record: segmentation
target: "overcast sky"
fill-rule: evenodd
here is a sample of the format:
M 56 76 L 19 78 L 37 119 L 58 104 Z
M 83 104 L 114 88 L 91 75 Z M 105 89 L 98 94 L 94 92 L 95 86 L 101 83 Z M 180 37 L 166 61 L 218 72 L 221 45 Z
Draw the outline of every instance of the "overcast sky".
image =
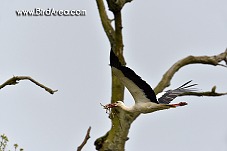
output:
M 29 81 L 21 81 L 18 85 L 6 87 L 0 90 L 0 134 L 6 134 L 10 141 L 9 147 L 17 143 L 27 151 L 74 151 L 84 138 L 88 127 L 92 127 L 90 139 L 84 148 L 85 151 L 95 150 L 93 143 L 99 137 L 105 134 L 110 128 L 111 124 L 107 115 L 100 105 L 109 103 L 111 96 L 111 73 L 109 65 L 109 54 L 110 46 L 101 24 L 95 0 L 91 1 L 77 0 L 52 1 L 48 0 L 31 1 L 21 0 L 0 0 L 0 49 L 1 53 L 0 66 L 0 84 L 13 76 L 22 75 L 31 77 L 51 88 L 59 90 L 53 96 Z M 127 65 L 131 68 L 152 86 L 156 86 L 165 71 L 175 62 L 189 55 L 214 55 L 223 52 L 227 47 L 227 0 L 196 0 L 148 1 L 136 0 L 124 6 L 123 15 L 124 53 Z M 148 150 L 159 151 L 190 151 L 194 150 L 213 151 L 227 151 L 227 96 L 220 97 L 179 97 L 174 102 L 187 101 L 189 106 L 142 115 L 132 124 L 129 134 L 130 139 L 126 142 L 126 151 Z M 173 78 L 170 89 L 179 86 L 190 79 L 199 84 L 198 88 L 205 91 L 209 90 L 216 84 L 218 92 L 227 92 L 227 69 L 223 67 L 217 67 L 205 65 L 191 65 L 181 69 Z M 36 8 L 46 9 L 50 8 L 66 10 L 86 10 L 86 16 L 55 16 L 17 17 L 15 10 L 32 10 Z M 125 100 L 127 105 L 134 104 L 133 99 L 126 90 Z

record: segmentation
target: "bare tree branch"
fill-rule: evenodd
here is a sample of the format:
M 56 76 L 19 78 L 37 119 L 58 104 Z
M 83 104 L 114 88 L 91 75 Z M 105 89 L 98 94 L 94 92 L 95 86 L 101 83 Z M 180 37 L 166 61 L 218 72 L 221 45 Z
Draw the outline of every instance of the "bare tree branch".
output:
M 198 92 L 190 92 L 181 94 L 180 96 L 218 96 L 227 95 L 227 92 L 223 93 L 220 93 L 216 92 L 216 86 L 213 86 L 211 90 L 212 91 Z
M 0 89 L 1 89 L 8 85 L 14 85 L 18 84 L 20 80 L 29 80 L 40 87 L 44 89 L 51 94 L 53 94 L 59 90 L 53 90 L 40 83 L 28 76 L 13 76 L 13 77 L 9 79 L 1 85 L 0 84 Z
M 171 84 L 170 83 L 170 82 L 176 72 L 181 68 L 187 65 L 192 64 L 205 64 L 217 66 L 223 66 L 225 65 L 221 65 L 220 62 L 223 61 L 227 64 L 227 48 L 226 51 L 218 55 L 210 56 L 189 56 L 185 58 L 180 60 L 173 65 L 163 76 L 161 80 L 158 84 L 154 90 L 156 94 L 162 91 Z
M 115 36 L 114 32 L 115 32 L 111 24 L 111 20 L 108 17 L 106 12 L 105 7 L 103 0 L 96 0 L 97 5 L 99 13 L 103 27 L 106 34 L 108 38 L 112 48 L 113 44 L 114 46 L 115 40 Z
M 78 145 L 77 151 L 81 151 L 84 146 L 87 142 L 90 137 L 90 135 L 91 127 L 89 127 L 87 131 L 86 135 L 81 145 L 79 147 Z
M 115 25 L 115 45 L 112 47 L 114 51 L 120 60 L 123 66 L 124 65 L 126 64 L 126 63 L 123 56 L 123 47 L 124 47 L 123 43 L 122 28 L 123 30 L 122 22 L 122 18 L 121 11 L 116 11 L 118 12 L 112 12 L 114 13 Z
M 115 31 L 111 24 L 111 21 L 113 21 L 109 19 L 106 12 L 105 7 L 103 0 L 96 0 L 97 5 L 103 28 L 109 40 L 111 47 L 116 53 L 122 63 L 122 64 L 126 64 L 124 59 L 123 56 L 123 47 L 122 28 L 122 24 L 121 11 L 120 11 L 124 4 L 128 2 L 131 2 L 131 0 L 126 1 L 124 0 L 117 1 L 109 0 L 106 2 L 113 4 L 114 2 L 114 7 L 117 7 L 113 10 L 112 11 L 109 5 L 109 9 L 113 12 L 114 16 L 115 26 Z

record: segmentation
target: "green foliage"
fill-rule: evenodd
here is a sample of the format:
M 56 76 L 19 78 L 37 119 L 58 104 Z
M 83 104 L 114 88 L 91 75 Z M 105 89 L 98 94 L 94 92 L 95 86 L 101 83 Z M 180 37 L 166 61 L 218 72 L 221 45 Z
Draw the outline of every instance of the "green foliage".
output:
M 8 137 L 4 134 L 3 133 L 0 137 L 1 137 L 0 140 L 0 151 L 9 151 L 11 150 L 7 150 L 8 143 L 9 141 Z M 14 151 L 17 151 L 18 147 L 18 144 L 14 144 Z M 22 147 L 21 149 L 20 147 L 19 151 L 23 151 Z

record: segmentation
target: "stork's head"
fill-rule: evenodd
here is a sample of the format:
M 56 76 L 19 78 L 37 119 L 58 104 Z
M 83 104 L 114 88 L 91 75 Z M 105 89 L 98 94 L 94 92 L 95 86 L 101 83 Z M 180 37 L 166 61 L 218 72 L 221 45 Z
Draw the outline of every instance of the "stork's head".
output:
M 115 101 L 117 102 L 113 103 L 113 107 L 120 107 L 124 106 L 124 103 L 121 101 Z
M 128 110 L 128 109 L 122 101 L 116 101 L 115 103 L 104 105 L 101 104 L 104 108 L 105 109 L 108 111 L 110 111 L 111 108 L 119 107 L 123 109 L 124 110 Z
M 125 102 L 120 101 L 116 101 L 116 102 L 111 104 L 109 107 L 109 108 L 120 107 L 122 110 L 130 112 L 134 112 L 133 107 L 128 107 L 123 103 Z

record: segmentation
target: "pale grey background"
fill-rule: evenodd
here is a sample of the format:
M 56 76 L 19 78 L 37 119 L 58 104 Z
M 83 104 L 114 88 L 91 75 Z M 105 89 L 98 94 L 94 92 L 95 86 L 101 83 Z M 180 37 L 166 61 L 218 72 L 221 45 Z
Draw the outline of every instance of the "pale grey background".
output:
M 95 1 L 73 0 L 56 1 L 44 0 L 35 1 L 21 0 L 0 0 L 0 42 L 1 46 L 0 73 L 0 83 L 15 75 L 28 75 L 50 87 L 59 90 L 56 94 L 50 95 L 42 89 L 27 81 L 23 81 L 15 86 L 8 86 L 0 91 L 0 133 L 6 133 L 10 140 L 10 146 L 16 142 L 27 151 L 74 151 L 84 138 L 87 128 L 92 125 L 91 137 L 85 147 L 85 151 L 94 150 L 94 140 L 109 131 L 110 121 L 99 103 L 108 104 L 111 96 L 111 79 L 109 63 L 109 43 L 101 25 Z M 152 1 L 135 0 L 123 9 L 123 29 L 125 49 L 125 56 L 128 66 L 135 70 L 140 76 L 153 86 L 157 84 L 166 70 L 176 61 L 191 54 L 196 55 L 212 55 L 222 53 L 227 48 L 227 0 L 192 0 Z M 188 106 L 141 116 L 134 122 L 130 130 L 129 139 L 126 145 L 126 151 L 148 150 L 161 151 L 169 150 L 174 151 L 190 151 L 194 150 L 213 151 L 227 151 L 227 96 L 213 98 L 205 97 L 184 97 L 178 98 L 173 102 L 188 101 Z M 217 91 L 227 92 L 227 68 L 202 65 L 192 65 L 181 69 L 174 77 L 170 88 L 174 88 L 191 79 L 199 84 L 198 88 L 204 90 L 210 90 L 212 86 L 217 85 Z M 21 9 L 33 9 L 38 7 L 44 9 L 50 8 L 61 9 L 87 9 L 87 16 L 83 17 L 16 17 L 15 10 Z M 128 105 L 134 103 L 127 90 L 125 98 Z

